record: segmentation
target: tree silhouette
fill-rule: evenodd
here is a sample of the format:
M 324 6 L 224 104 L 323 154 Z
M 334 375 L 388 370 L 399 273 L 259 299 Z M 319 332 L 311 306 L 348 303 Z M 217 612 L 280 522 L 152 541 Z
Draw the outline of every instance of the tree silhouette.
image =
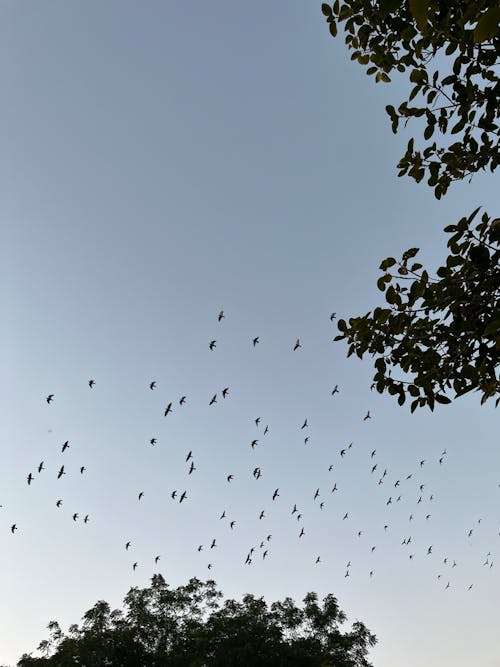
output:
M 172 590 L 161 575 L 154 575 L 150 586 L 145 588 L 131 588 L 124 599 L 124 611 L 111 610 L 107 602 L 100 601 L 84 614 L 81 625 L 72 625 L 65 635 L 56 621 L 49 623 L 49 638 L 41 642 L 37 650 L 43 655 L 37 658 L 25 653 L 18 662 L 18 667 L 50 666 L 56 667 L 109 665 L 115 667 L 249 667 L 253 665 L 264 667 L 370 667 L 367 657 L 369 648 L 375 645 L 376 639 L 361 622 L 356 621 L 349 630 L 341 630 L 347 619 L 333 595 L 327 595 L 320 604 L 316 593 L 307 593 L 300 608 L 289 598 L 268 605 L 263 599 L 246 593 L 240 602 L 232 599 L 224 601 L 213 580 L 202 582 L 194 577 L 185 585 Z

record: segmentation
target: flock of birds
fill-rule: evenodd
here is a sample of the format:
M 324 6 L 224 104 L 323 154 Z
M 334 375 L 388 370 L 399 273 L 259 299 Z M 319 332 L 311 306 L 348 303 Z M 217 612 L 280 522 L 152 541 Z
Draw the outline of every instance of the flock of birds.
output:
M 368 463 L 370 472 L 378 486 L 387 485 L 389 489 L 385 503 L 387 508 L 403 501 L 403 489 L 429 464 L 426 459 L 419 460 L 414 470 L 389 482 L 389 470 L 377 459 L 377 448 L 369 452 Z M 406 550 L 410 561 L 414 560 L 417 550 L 428 557 L 433 556 L 434 544 L 416 545 L 410 529 L 421 506 L 427 507 L 419 518 L 425 517 L 425 522 L 429 521 L 432 515 L 430 509 L 435 495 L 427 492 L 426 482 L 417 482 L 418 496 L 408 516 L 408 531 L 402 536 L 401 545 Z M 243 558 L 243 565 L 250 565 L 258 558 L 265 560 L 270 554 L 273 533 L 266 533 L 258 544 L 251 545 Z M 325 506 L 326 498 L 340 492 L 335 481 L 327 491 L 318 487 L 311 494 L 313 501 L 321 511 Z M 306 534 L 304 514 L 296 502 L 289 509 L 289 514 L 297 523 L 297 539 L 302 540 Z M 262 435 L 251 439 L 249 446 L 253 451 L 269 432 L 269 424 L 261 424 L 261 417 L 253 417 L 253 422 Z M 163 411 L 163 417 L 168 418 L 177 408 L 185 405 L 189 399 L 185 394 L 178 399 L 167 403 Z M 173 489 L 170 493 L 171 500 L 180 504 L 190 501 L 187 489 Z M 230 387 L 225 387 L 211 396 L 208 402 L 209 407 L 230 397 Z M 296 425 L 305 446 L 310 442 L 308 417 Z M 35 482 L 37 474 L 41 475 L 46 470 L 43 459 L 26 477 L 26 482 L 29 487 Z M 188 477 L 197 471 L 192 448 L 185 455 L 186 473 Z M 215 536 L 209 543 L 196 546 L 198 552 L 212 552 L 218 545 Z M 225 510 L 217 514 L 219 522 L 226 520 L 230 530 L 235 530 L 236 520 L 230 519 Z M 337 452 L 341 461 L 348 457 L 353 447 L 353 442 L 349 442 Z M 455 558 L 442 554 L 442 564 L 452 570 L 458 565 Z M 73 512 L 71 516 L 74 522 L 81 520 L 86 525 L 91 519 L 90 515 Z M 270 504 L 280 503 L 280 487 L 276 486 L 269 499 Z M 61 463 L 54 475 L 55 483 L 66 475 L 65 464 Z M 257 482 L 263 475 L 261 467 L 256 465 L 249 472 Z M 492 552 L 488 550 L 483 565 L 492 569 L 494 563 Z M 445 590 L 452 586 L 448 577 L 438 572 L 437 579 L 443 582 Z M 445 464 L 447 453 L 446 447 L 435 461 L 439 467 Z M 351 559 L 345 565 L 343 576 L 349 578 L 352 570 Z M 49 407 L 57 399 L 54 393 L 46 395 L 45 401 Z M 122 547 L 127 553 L 133 546 L 133 540 L 125 539 Z M 299 338 L 290 347 L 294 353 L 303 348 Z M 217 348 L 217 338 L 208 342 L 208 350 L 213 353 Z M 157 380 L 151 380 L 145 390 L 155 391 L 158 387 Z M 228 471 L 225 478 L 228 485 L 236 478 L 234 471 Z M 67 439 L 61 445 L 61 458 L 71 445 Z M 267 508 L 258 510 L 258 521 L 265 521 Z M 314 554 L 311 561 L 317 565 L 323 563 L 321 554 Z M 373 417 L 368 410 L 359 417 L 364 423 Z M 353 533 L 358 539 L 362 538 L 364 531 L 354 527 Z M 344 523 L 352 520 L 347 510 L 340 518 Z M 259 344 L 261 339 L 257 336 L 250 340 L 254 349 Z M 55 505 L 59 510 L 63 505 L 63 498 L 56 497 Z M 94 390 L 97 382 L 93 379 L 88 379 L 89 390 Z M 335 385 L 331 391 L 331 397 L 340 393 L 339 385 Z M 20 528 L 16 522 L 9 527 L 14 535 Z M 475 525 L 467 530 L 467 538 L 471 539 L 474 533 Z M 226 318 L 222 309 L 217 318 L 219 324 Z M 153 437 L 148 441 L 152 447 L 158 443 L 158 437 Z M 331 473 L 337 468 L 337 464 L 329 464 L 327 473 Z M 390 519 L 382 525 L 386 534 L 390 528 Z M 372 555 L 377 549 L 377 544 L 370 544 L 368 548 Z M 144 498 L 144 490 L 137 493 L 137 503 Z M 139 566 L 139 561 L 135 561 L 130 564 L 134 572 Z M 83 476 L 87 468 L 83 464 L 79 468 L 79 474 Z M 159 563 L 161 555 L 154 555 L 155 566 Z M 371 568 L 367 573 L 371 579 L 376 572 Z M 210 571 L 215 563 L 207 562 L 206 566 Z M 330 321 L 334 321 L 337 314 L 331 313 Z M 469 583 L 466 590 L 473 589 L 473 583 Z

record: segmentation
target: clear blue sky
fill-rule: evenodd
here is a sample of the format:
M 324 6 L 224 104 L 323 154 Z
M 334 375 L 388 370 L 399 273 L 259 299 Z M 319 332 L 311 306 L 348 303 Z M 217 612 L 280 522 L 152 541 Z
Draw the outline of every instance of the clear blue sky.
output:
M 404 99 L 404 82 L 376 86 L 350 58 L 342 41 L 330 38 L 318 2 L 136 2 L 111 0 L 24 2 L 9 0 L 0 7 L 1 140 L 0 189 L 3 326 L 0 331 L 3 377 L 0 497 L 0 661 L 11 664 L 45 638 L 47 621 L 57 618 L 65 629 L 100 598 L 118 606 L 130 585 L 146 585 L 161 554 L 160 571 L 175 586 L 192 576 L 213 577 L 228 597 L 250 592 L 275 600 L 289 594 L 298 601 L 309 590 L 336 595 L 351 620 L 361 618 L 380 640 L 371 657 L 375 666 L 499 667 L 499 484 L 498 412 L 472 395 L 431 413 L 415 414 L 370 391 L 371 364 L 345 358 L 345 346 L 332 343 L 331 310 L 346 316 L 366 312 L 381 300 L 375 285 L 380 259 L 418 245 L 431 268 L 444 257 L 444 227 L 480 205 L 496 215 L 495 179 L 485 174 L 455 186 L 440 203 L 425 185 L 397 179 L 395 166 L 406 138 L 392 135 L 384 106 Z M 244 566 L 245 553 L 271 532 L 269 558 Z M 401 483 L 402 502 L 386 505 L 396 479 L 413 478 Z M 374 448 L 379 471 L 388 470 L 383 486 L 370 473 Z M 184 459 L 191 449 L 197 470 L 189 477 Z M 189 493 L 182 506 L 169 497 L 173 489 Z M 308 417 L 310 442 L 305 446 L 300 425 Z M 290 515 L 294 502 L 303 512 L 302 524 Z M 237 523 L 233 532 L 220 516 L 223 510 Z M 250 473 L 257 464 L 264 474 L 256 483 Z M 342 460 L 338 452 L 352 441 L 354 446 Z M 163 409 L 174 400 L 174 412 L 164 419 Z M 231 392 L 224 402 L 219 393 L 225 385 Z M 62 463 L 68 474 L 55 479 Z M 298 336 L 303 349 L 291 352 Z M 207 407 L 217 391 L 218 404 Z M 411 534 L 410 548 L 400 545 Z

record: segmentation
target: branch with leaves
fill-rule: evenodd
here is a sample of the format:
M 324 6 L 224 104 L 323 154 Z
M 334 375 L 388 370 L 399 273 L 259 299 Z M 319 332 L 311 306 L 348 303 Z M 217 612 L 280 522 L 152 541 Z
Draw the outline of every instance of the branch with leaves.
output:
M 491 220 L 485 212 L 479 224 L 472 226 L 479 209 L 444 230 L 451 235 L 447 244 L 450 253 L 444 266 L 439 267 L 434 278 L 414 259 L 418 252 L 417 247 L 407 250 L 399 261 L 392 257 L 385 259 L 379 267 L 383 272 L 376 284 L 385 295 L 387 307 L 378 307 L 364 316 L 338 321 L 339 334 L 334 340 L 345 340 L 349 345 L 348 356 L 355 354 L 361 359 L 366 353 L 375 357 L 374 387 L 381 393 L 386 392 L 397 397 L 400 406 L 404 404 L 408 396 L 412 399 L 411 411 L 427 405 L 432 411 L 436 402 L 444 404 L 471 391 L 480 391 L 482 403 L 496 396 L 495 406 L 500 402 L 500 225 L 500 219 Z M 405 374 L 399 380 L 393 377 L 392 372 L 396 367 Z
M 497 0 L 348 0 L 342 4 L 337 0 L 331 5 L 324 3 L 322 9 L 333 37 L 337 36 L 339 23 L 345 28 L 345 43 L 352 52 L 351 58 L 366 67 L 366 73 L 374 77 L 376 82 L 391 82 L 391 72 L 409 73 L 409 80 L 414 85 L 407 99 L 396 108 L 391 105 L 385 106 L 395 134 L 402 122 L 406 125 L 411 118 L 422 118 L 425 122 L 424 138 L 427 144 L 419 149 L 415 148 L 414 139 L 410 139 L 405 153 L 398 164 L 399 176 L 408 175 L 418 182 L 425 178 L 438 199 L 446 193 L 452 181 L 472 177 L 476 172 L 489 168 L 492 173 L 499 164 L 499 107 L 500 78 L 494 68 L 500 64 L 500 7 Z M 449 133 L 455 139 L 441 145 L 431 139 L 437 132 L 443 137 Z M 444 71 L 429 72 L 433 62 L 437 62 Z

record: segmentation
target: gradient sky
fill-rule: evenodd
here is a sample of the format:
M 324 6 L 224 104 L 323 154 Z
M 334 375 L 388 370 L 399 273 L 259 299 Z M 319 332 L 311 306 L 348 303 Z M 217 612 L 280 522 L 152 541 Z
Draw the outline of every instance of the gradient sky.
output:
M 331 343 L 336 330 L 328 315 L 358 315 L 381 302 L 375 284 L 381 259 L 416 245 L 431 269 L 445 257 L 443 228 L 480 205 L 495 216 L 498 197 L 492 175 L 454 185 L 445 199 L 437 203 L 428 187 L 397 178 L 395 164 L 408 137 L 393 135 L 383 107 L 402 101 L 407 84 L 375 85 L 350 58 L 342 41 L 330 38 L 318 1 L 228 2 L 6 0 L 0 7 L 1 146 L 0 161 L 3 326 L 0 331 L 3 376 L 0 505 L 0 662 L 13 664 L 24 651 L 34 651 L 52 618 L 67 628 L 100 598 L 117 607 L 131 585 L 144 586 L 155 571 L 154 555 L 161 554 L 160 571 L 174 587 L 193 576 L 214 578 L 227 597 L 252 592 L 271 601 L 289 595 L 298 601 L 308 591 L 334 594 L 350 618 L 363 620 L 380 641 L 370 655 L 375 666 L 499 667 L 499 484 L 498 411 L 473 396 L 413 416 L 390 397 L 370 393 L 371 363 L 346 358 L 345 345 Z M 271 532 L 269 558 L 244 566 L 245 553 Z M 386 507 L 395 479 L 413 478 L 401 483 L 402 502 Z M 25 477 L 43 460 L 46 468 L 28 488 Z M 187 490 L 189 499 L 181 505 L 169 498 L 172 489 Z M 188 477 L 185 455 L 192 449 L 197 470 Z M 305 447 L 300 426 L 308 417 L 310 442 Z M 303 511 L 303 525 L 290 515 L 294 502 Z M 234 531 L 219 517 L 223 510 L 237 522 Z M 250 472 L 259 464 L 264 476 L 256 483 Z M 342 460 L 338 452 L 352 440 L 354 446 Z M 372 449 L 380 470 L 370 475 Z M 68 475 L 57 481 L 56 472 L 64 462 Z M 164 419 L 163 409 L 174 400 L 174 412 Z M 377 475 L 386 467 L 389 473 L 380 487 Z M 312 497 L 319 486 L 324 509 Z M 224 402 L 219 393 L 225 385 L 231 392 Z M 303 349 L 291 352 L 298 336 Z M 218 405 L 207 407 L 217 391 Z M 400 545 L 411 534 L 411 547 Z

